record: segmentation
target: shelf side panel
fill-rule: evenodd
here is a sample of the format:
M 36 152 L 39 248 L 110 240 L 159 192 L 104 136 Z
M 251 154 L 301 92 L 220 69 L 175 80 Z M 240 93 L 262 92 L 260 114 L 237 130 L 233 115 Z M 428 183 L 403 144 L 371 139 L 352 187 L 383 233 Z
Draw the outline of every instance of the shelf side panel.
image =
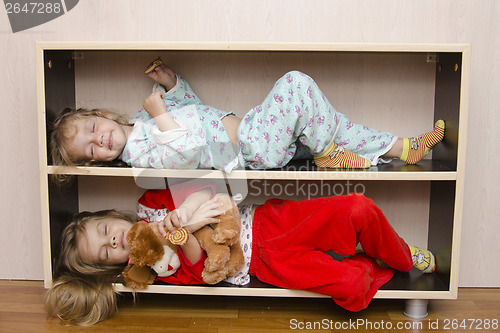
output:
M 451 279 L 451 263 L 452 251 L 459 251 L 459 249 L 454 248 L 453 239 L 454 218 L 456 186 L 456 182 L 452 181 L 432 181 L 431 186 L 428 237 L 428 247 L 434 254 L 438 263 L 436 275 L 443 281 L 448 281 L 448 286 Z
M 52 276 L 56 276 L 58 273 L 57 261 L 60 256 L 61 248 L 61 238 L 64 227 L 68 224 L 74 214 L 78 213 L 78 195 L 77 182 L 73 180 L 72 184 L 65 186 L 63 190 L 55 185 L 49 180 L 49 192 L 50 222 L 50 236 Z
M 457 166 L 458 138 L 460 106 L 461 77 L 462 61 L 462 53 L 441 53 L 436 68 L 435 103 L 435 108 L 434 121 L 441 119 L 445 120 L 446 125 L 445 136 L 442 144 L 438 144 L 433 150 L 433 160 L 444 164 L 452 170 L 456 170 Z
M 72 52 L 68 51 L 45 51 L 44 55 L 45 91 L 47 135 L 47 143 L 50 143 L 51 126 L 56 118 L 60 115 L 65 108 L 75 108 L 76 104 L 75 91 L 75 79 L 74 62 L 72 58 Z M 49 165 L 52 165 L 49 148 L 47 147 Z
M 61 113 L 67 107 L 75 108 L 75 83 L 74 64 L 71 51 L 46 51 L 44 53 L 45 100 L 46 118 L 47 130 L 46 132 L 48 144 L 51 134 L 50 128 L 53 122 Z M 49 201 L 50 241 L 51 255 L 50 262 L 53 277 L 56 272 L 56 258 L 59 258 L 60 252 L 61 233 L 73 214 L 78 213 L 78 195 L 77 182 L 74 180 L 62 187 L 56 185 L 51 179 L 47 179 L 49 187 L 48 191 Z M 47 158 L 49 166 L 52 162 L 49 147 L 47 147 Z M 47 257 L 43 260 L 50 260 Z M 50 175 L 45 175 L 50 178 Z

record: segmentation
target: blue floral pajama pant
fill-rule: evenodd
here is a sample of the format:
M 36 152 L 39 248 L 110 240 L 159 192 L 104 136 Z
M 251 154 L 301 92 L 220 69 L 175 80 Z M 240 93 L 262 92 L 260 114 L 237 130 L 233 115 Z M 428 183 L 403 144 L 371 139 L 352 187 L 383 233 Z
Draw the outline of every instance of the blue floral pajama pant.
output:
M 360 124 L 353 123 L 344 115 L 335 110 L 312 78 L 298 71 L 293 71 L 286 74 L 277 81 L 268 95 L 261 104 L 251 109 L 244 117 L 238 129 L 238 145 L 246 166 L 255 169 L 267 169 L 284 167 L 296 153 L 297 145 L 295 141 L 299 140 L 302 145 L 306 147 L 313 156 L 321 155 L 333 142 L 359 155 L 372 161 L 372 165 L 379 164 L 379 158 L 389 150 L 398 138 L 391 133 L 378 131 Z

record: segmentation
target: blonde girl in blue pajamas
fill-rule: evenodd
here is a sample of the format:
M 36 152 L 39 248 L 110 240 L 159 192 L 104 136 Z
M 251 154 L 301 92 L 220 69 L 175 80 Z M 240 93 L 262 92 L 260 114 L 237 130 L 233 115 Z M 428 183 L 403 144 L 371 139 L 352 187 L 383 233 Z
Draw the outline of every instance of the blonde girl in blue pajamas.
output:
M 352 122 L 332 106 L 312 78 L 298 71 L 289 72 L 279 79 L 261 104 L 253 108 L 241 119 L 229 112 L 224 112 L 203 104 L 190 87 L 188 83 L 163 64 L 148 74 L 156 83 L 152 94 L 145 99 L 142 110 L 132 117 L 131 123 L 117 121 L 117 116 L 107 110 L 77 110 L 62 115 L 55 123 L 51 143 L 54 164 L 75 165 L 98 161 L 107 162 L 119 159 L 134 167 L 172 168 L 178 169 L 214 168 L 230 172 L 236 168 L 267 169 L 283 167 L 295 156 L 298 142 L 307 148 L 319 167 L 340 168 L 366 168 L 398 157 L 409 164 L 417 164 L 444 136 L 444 122 L 439 120 L 432 131 L 414 138 L 399 138 L 388 132 L 383 132 Z

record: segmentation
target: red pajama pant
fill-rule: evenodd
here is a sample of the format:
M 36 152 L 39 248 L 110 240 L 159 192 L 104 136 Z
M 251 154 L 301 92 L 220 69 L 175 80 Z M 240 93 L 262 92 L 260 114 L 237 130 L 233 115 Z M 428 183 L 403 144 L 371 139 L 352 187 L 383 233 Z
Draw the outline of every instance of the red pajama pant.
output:
M 345 196 L 337 196 L 298 201 L 272 199 L 256 209 L 253 222 L 253 231 L 252 254 L 250 273 L 263 282 L 285 288 L 306 290 L 331 296 L 337 304 L 351 311 L 358 311 L 366 308 L 378 289 L 392 278 L 394 271 L 389 268 L 382 268 L 371 258 L 379 258 L 395 270 L 408 271 L 412 268 L 411 254 L 405 241 L 396 233 L 379 208 L 362 194 L 350 194 Z M 331 258 L 325 251 L 333 251 L 341 255 L 354 255 L 339 262 Z M 355 254 L 357 243 L 362 245 L 365 254 Z

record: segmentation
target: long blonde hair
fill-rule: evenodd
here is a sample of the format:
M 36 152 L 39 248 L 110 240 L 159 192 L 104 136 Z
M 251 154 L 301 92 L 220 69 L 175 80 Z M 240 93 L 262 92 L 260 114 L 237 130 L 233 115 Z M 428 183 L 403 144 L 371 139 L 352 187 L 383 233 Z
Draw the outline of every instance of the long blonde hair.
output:
M 66 273 L 54 280 L 52 286 L 47 293 L 45 297 L 45 307 L 49 317 L 57 318 L 64 322 L 84 326 L 92 325 L 111 317 L 117 312 L 117 305 L 116 292 L 111 284 L 93 277 L 85 277 L 73 274 Z
M 83 261 L 79 255 L 77 239 L 83 233 L 88 222 L 105 219 L 111 217 L 123 219 L 133 223 L 137 220 L 126 214 L 111 210 L 106 210 L 93 213 L 89 212 L 80 213 L 63 229 L 61 253 L 52 286 L 45 296 L 45 307 L 50 317 L 55 317 L 67 322 L 78 325 L 91 325 L 108 318 L 117 311 L 116 302 L 117 293 L 113 287 L 113 283 L 123 282 L 121 273 L 127 263 L 116 265 L 90 264 Z

